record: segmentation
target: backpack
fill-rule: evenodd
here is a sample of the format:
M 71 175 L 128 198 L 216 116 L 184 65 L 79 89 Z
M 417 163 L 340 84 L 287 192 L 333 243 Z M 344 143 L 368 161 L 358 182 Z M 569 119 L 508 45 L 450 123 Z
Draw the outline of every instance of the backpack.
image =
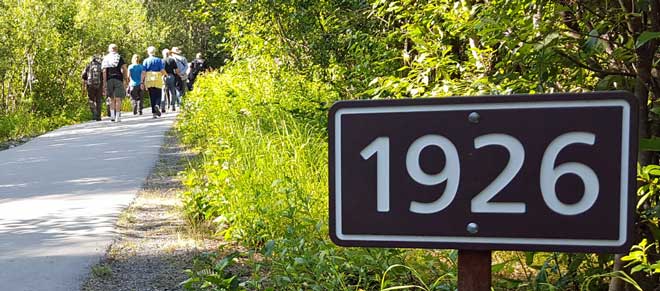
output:
M 95 60 L 90 63 L 89 69 L 88 67 L 87 82 L 86 80 L 87 85 L 91 86 L 92 87 L 99 88 L 101 84 L 102 78 L 102 68 L 101 63 L 96 60 Z
M 205 61 L 206 60 L 201 59 L 198 59 L 194 60 L 192 65 L 191 74 L 195 76 L 199 74 L 201 72 L 206 70 L 207 68 Z
M 178 57 L 173 57 L 177 66 L 178 71 L 179 69 L 179 74 L 182 79 L 188 79 L 188 75 L 185 71 L 186 68 L 185 59 L 181 59 Z

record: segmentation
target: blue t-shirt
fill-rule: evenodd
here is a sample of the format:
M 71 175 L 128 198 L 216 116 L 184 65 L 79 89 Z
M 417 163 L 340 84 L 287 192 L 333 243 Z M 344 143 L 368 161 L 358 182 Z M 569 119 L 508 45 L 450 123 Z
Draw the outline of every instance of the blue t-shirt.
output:
M 159 72 L 164 69 L 164 65 L 162 60 L 158 57 L 150 56 L 143 61 L 144 70 L 146 71 Z
M 133 64 L 128 67 L 128 68 L 130 79 L 130 86 L 139 86 L 142 82 L 142 73 L 144 69 L 143 65 L 139 64 Z

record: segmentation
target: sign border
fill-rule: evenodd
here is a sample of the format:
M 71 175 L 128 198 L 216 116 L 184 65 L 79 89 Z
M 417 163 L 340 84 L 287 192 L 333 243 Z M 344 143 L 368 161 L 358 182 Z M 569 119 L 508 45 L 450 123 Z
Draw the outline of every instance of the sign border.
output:
M 633 208 L 636 185 L 636 168 L 638 145 L 638 120 L 637 99 L 627 91 L 609 91 L 605 92 L 491 96 L 450 97 L 438 98 L 383 100 L 340 101 L 332 106 L 329 112 L 328 128 L 329 140 L 329 229 L 331 241 L 341 246 L 427 248 L 451 248 L 477 250 L 536 250 L 582 252 L 627 252 L 632 243 L 631 237 L 634 213 Z M 369 234 L 343 234 L 341 227 L 341 159 L 334 156 L 341 157 L 341 116 L 348 114 L 360 114 L 398 112 L 429 112 L 467 110 L 568 108 L 584 108 L 587 107 L 622 107 L 622 136 L 620 196 L 619 238 L 615 240 L 582 239 L 530 238 L 514 238 L 471 236 L 377 235 Z

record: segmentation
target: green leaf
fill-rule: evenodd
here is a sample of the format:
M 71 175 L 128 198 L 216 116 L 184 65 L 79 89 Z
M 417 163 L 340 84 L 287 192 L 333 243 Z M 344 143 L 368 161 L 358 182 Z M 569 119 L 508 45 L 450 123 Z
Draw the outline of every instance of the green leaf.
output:
M 303 264 L 305 263 L 305 259 L 300 257 L 298 257 L 294 258 L 295 265 L 296 264 Z
M 639 143 L 639 149 L 643 151 L 660 151 L 660 138 L 640 138 Z
M 643 173 L 651 174 L 652 172 L 655 173 L 659 170 L 660 170 L 660 165 L 647 165 L 649 166 L 645 166 L 642 170 Z
M 653 106 L 650 110 L 651 112 L 655 114 L 660 115 L 660 107 L 658 106 Z
M 496 273 L 501 271 L 505 267 L 508 262 L 509 261 L 506 261 L 504 262 L 492 265 L 491 268 L 491 272 Z
M 660 229 L 659 227 L 653 224 L 647 224 L 652 234 L 652 235 L 656 241 L 659 241 L 660 239 Z
M 599 43 L 599 39 L 598 38 L 600 34 L 599 33 L 597 29 L 593 29 L 593 30 L 589 32 L 589 37 L 586 42 L 585 44 L 585 48 L 589 50 L 596 49 Z
M 263 255 L 267 257 L 271 256 L 275 245 L 275 241 L 274 240 L 270 240 L 268 241 L 267 241 L 262 251 Z
M 650 40 L 660 38 L 660 32 L 645 31 L 638 37 L 636 43 L 635 42 L 635 47 L 638 48 L 642 46 Z
M 652 193 L 650 192 L 645 194 L 639 199 L 639 200 L 636 207 L 638 209 L 643 205 L 650 196 Z
M 631 270 L 631 274 L 633 274 L 639 271 L 641 271 L 645 269 L 644 265 L 638 265 L 634 267 Z
M 401 285 L 403 286 L 398 286 L 386 288 L 387 289 L 382 289 L 382 291 L 386 291 L 401 290 L 407 290 L 418 289 L 425 290 L 423 287 L 415 285 Z
M 226 267 L 230 266 L 233 262 L 233 260 L 239 256 L 240 256 L 240 253 L 238 252 L 233 252 L 225 257 L 221 260 L 215 265 L 215 270 L 219 272 L 223 272 Z
M 537 253 L 533 252 L 525 252 L 525 261 L 526 265 L 531 266 L 533 263 L 535 254 Z
M 552 43 L 555 40 L 559 38 L 560 34 L 556 32 L 551 32 L 553 33 L 548 34 L 540 44 L 535 47 L 535 49 L 540 49 L 545 47 Z

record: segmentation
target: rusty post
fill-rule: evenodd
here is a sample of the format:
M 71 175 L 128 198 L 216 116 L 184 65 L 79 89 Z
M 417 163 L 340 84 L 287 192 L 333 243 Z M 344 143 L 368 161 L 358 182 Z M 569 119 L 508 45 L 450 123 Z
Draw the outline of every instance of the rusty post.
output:
M 458 291 L 491 291 L 491 266 L 492 260 L 491 255 L 491 251 L 482 251 L 458 250 Z

